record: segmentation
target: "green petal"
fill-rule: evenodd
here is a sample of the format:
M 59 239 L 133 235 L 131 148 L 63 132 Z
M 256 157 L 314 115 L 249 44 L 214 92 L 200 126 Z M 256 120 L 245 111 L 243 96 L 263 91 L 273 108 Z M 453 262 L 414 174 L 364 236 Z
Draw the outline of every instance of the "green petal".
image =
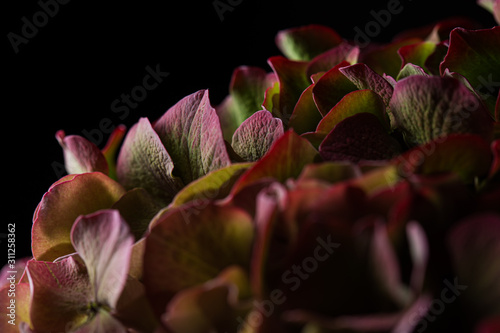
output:
M 272 112 L 275 117 L 281 118 L 285 126 L 287 126 L 292 113 L 299 99 L 303 92 L 311 83 L 309 78 L 306 72 L 308 63 L 304 61 L 293 61 L 280 56 L 275 56 L 268 59 L 268 64 L 270 65 L 277 77 L 279 82 L 279 102 L 277 103 L 278 108 L 274 107 L 276 103 L 273 102 L 273 110 L 267 109 L 267 110 Z
M 339 64 L 324 74 L 315 84 L 313 91 L 313 97 L 320 113 L 324 116 L 347 94 L 358 89 L 345 75 L 340 72 L 340 68 L 351 65 L 348 62 L 344 61 Z
M 233 195 L 246 186 L 263 178 L 273 178 L 281 182 L 283 182 L 290 178 L 297 178 L 305 165 L 313 162 L 320 158 L 316 149 L 306 140 L 302 138 L 290 130 L 285 133 L 281 138 L 277 140 L 265 156 L 244 173 L 234 186 L 231 192 Z
M 204 200 L 213 200 L 225 197 L 230 191 L 233 185 L 243 172 L 253 165 L 253 163 L 236 163 L 224 168 L 214 171 L 199 179 L 192 182 L 179 192 L 172 202 L 171 207 L 176 207 L 191 201 Z
M 329 112 L 321 121 L 318 125 L 316 132 L 321 134 L 324 137 L 338 124 L 345 119 L 356 114 L 363 113 L 370 113 L 376 116 L 386 130 L 390 128 L 389 122 L 385 111 L 386 109 L 385 105 L 382 99 L 378 94 L 371 90 L 357 90 L 348 94 L 336 105 Z
M 35 212 L 32 233 L 32 248 L 33 256 L 38 260 L 52 261 L 59 257 L 75 252 L 74 248 L 71 243 L 70 236 L 71 229 L 78 216 L 92 213 L 102 209 L 110 208 L 125 192 L 122 186 L 100 172 L 67 176 L 55 183 L 44 195 Z
M 220 119 L 225 141 L 230 141 L 234 132 L 241 124 L 244 121 L 256 112 L 262 109 L 266 90 L 274 84 L 277 80 L 274 73 L 266 73 L 263 69 L 256 67 L 244 66 L 240 66 L 233 71 L 231 82 L 229 88 L 229 94 L 220 106 L 216 107 L 217 113 Z
M 283 135 L 283 125 L 281 120 L 273 117 L 269 111 L 265 110 L 261 111 L 258 111 L 242 123 L 235 132 L 232 138 L 232 146 L 234 150 L 243 160 L 251 162 L 256 161 L 266 154 L 269 149 L 276 140 Z
M 162 216 L 152 229 L 146 239 L 146 248 L 144 258 L 144 280 L 147 294 L 155 311 L 158 316 L 164 312 L 167 302 L 179 291 L 208 281 L 216 277 L 224 268 L 235 265 L 248 269 L 253 238 L 254 228 L 250 216 L 241 209 L 230 206 L 225 207 L 205 202 L 184 205 L 171 210 Z
M 440 67 L 441 74 L 442 76 L 447 68 L 451 72 L 456 72 L 464 76 L 470 83 L 473 88 L 481 95 L 492 115 L 494 114 L 495 102 L 499 92 L 500 72 L 500 25 L 490 29 L 468 30 L 461 28 L 456 28 L 451 32 L 448 52 Z
M 236 332 L 239 325 L 238 318 L 244 316 L 246 312 L 245 307 L 239 300 L 248 297 L 248 278 L 245 271 L 236 266 L 231 266 L 222 271 L 217 277 L 203 284 L 179 292 L 171 301 L 168 305 L 166 311 L 162 316 L 162 320 L 164 324 L 175 332 Z
M 173 197 L 183 186 L 182 181 L 177 177 L 173 175 L 174 161 L 163 145 L 158 135 L 154 130 L 147 118 L 141 118 L 138 123 L 131 128 L 125 139 L 118 158 L 117 173 L 120 183 L 124 185 L 126 189 L 131 189 L 139 187 L 148 191 L 155 199 L 159 203 L 164 204 L 168 204 Z
M 278 47 L 285 56 L 292 60 L 300 60 L 307 61 L 311 60 L 316 56 L 338 45 L 342 42 L 342 39 L 335 31 L 328 27 L 319 25 L 310 25 L 283 30 L 279 32 L 276 37 L 276 43 Z
M 308 88 L 305 89 L 295 107 L 292 114 L 288 125 L 298 134 L 302 134 L 306 132 L 314 131 L 322 117 L 314 101 L 313 95 L 313 91 L 315 84 L 311 84 Z
M 231 161 L 226 149 L 219 119 L 215 110 L 210 104 L 208 90 L 201 90 L 184 98 L 168 110 L 155 124 L 154 128 L 175 165 L 174 173 L 180 177 L 184 185 L 210 172 L 229 165 Z
M 479 134 L 489 141 L 492 133 L 492 120 L 488 113 L 476 96 L 458 80 L 450 77 L 444 77 L 413 75 L 397 82 L 390 105 L 391 113 L 395 117 L 396 126 L 402 130 L 408 144 L 412 145 L 425 143 L 442 136 L 454 133 L 472 133 Z

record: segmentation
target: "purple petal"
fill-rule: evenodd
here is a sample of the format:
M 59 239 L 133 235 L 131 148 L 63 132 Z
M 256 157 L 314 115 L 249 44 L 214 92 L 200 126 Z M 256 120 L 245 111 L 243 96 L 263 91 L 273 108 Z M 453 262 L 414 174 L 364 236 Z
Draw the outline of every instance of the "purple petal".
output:
M 500 215 L 492 213 L 480 213 L 464 219 L 456 226 L 449 233 L 447 241 L 448 245 L 457 275 L 457 279 L 456 284 L 470 286 L 470 288 L 460 287 L 456 292 L 463 290 L 463 296 L 469 301 L 470 309 L 484 317 L 491 315 L 500 313 L 500 304 L 498 300 L 500 297 L 500 264 L 498 260 L 500 256 Z
M 115 307 L 121 292 L 125 284 L 128 272 L 133 241 L 133 237 L 130 233 L 128 225 L 122 218 L 117 210 L 104 210 L 96 213 L 78 218 L 72 229 L 71 238 L 75 248 L 80 256 L 84 261 L 87 268 L 94 295 L 94 300 L 101 304 L 105 304 L 113 308 Z
M 31 301 L 30 314 L 33 327 L 36 332 L 66 332 L 70 328 L 74 328 L 90 319 L 91 313 L 87 311 L 87 306 L 93 302 L 93 294 L 91 285 L 84 265 L 71 256 L 55 263 L 31 260 L 27 265 L 27 270 L 31 288 Z
M 219 119 L 215 110 L 210 104 L 208 90 L 201 90 L 184 98 L 168 110 L 155 124 L 154 128 L 175 164 L 174 172 L 179 175 L 185 185 L 205 175 L 210 172 L 229 165 L 231 161 L 226 149 Z
M 393 88 L 391 84 L 365 64 L 360 63 L 353 65 L 349 66 L 340 68 L 339 69 L 348 79 L 356 85 L 358 89 L 370 89 L 374 91 L 381 96 L 384 101 L 385 105 L 388 106 L 393 92 Z
M 64 132 L 61 130 L 56 133 L 56 137 L 63 150 L 66 171 L 70 174 L 78 174 L 98 171 L 108 175 L 108 165 L 105 157 L 96 145 L 85 138 L 77 135 L 66 136 Z
M 346 118 L 338 123 L 322 142 L 319 148 L 320 154 L 325 161 L 336 161 L 347 160 L 356 163 L 362 160 L 387 160 L 397 155 L 401 150 L 399 143 L 393 138 L 386 131 L 375 115 L 366 112 L 362 112 Z

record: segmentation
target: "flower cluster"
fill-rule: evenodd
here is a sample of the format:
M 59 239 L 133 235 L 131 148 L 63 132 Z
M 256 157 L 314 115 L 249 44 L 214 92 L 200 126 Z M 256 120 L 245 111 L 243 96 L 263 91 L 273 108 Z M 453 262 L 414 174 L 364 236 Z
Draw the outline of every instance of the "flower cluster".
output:
M 1 332 L 212 332 L 227 333 L 274 332 L 460 332 L 491 333 L 500 331 L 500 26 L 485 28 L 467 19 L 451 19 L 400 34 L 389 43 L 361 48 L 326 26 L 312 25 L 279 31 L 275 42 L 284 55 L 269 58 L 270 71 L 245 65 L 234 70 L 227 97 L 219 106 L 211 106 L 208 90 L 198 91 L 180 100 L 155 122 L 143 117 L 127 131 L 119 126 L 103 151 L 83 137 L 59 132 L 55 135 L 63 150 L 67 174 L 48 189 L 34 213 L 32 232 L 32 257 L 20 262 L 16 286 L 17 326 L 1 320 Z M 479 1 L 499 19 L 500 1 Z M 1 308 L 9 307 L 8 284 L 0 289 Z

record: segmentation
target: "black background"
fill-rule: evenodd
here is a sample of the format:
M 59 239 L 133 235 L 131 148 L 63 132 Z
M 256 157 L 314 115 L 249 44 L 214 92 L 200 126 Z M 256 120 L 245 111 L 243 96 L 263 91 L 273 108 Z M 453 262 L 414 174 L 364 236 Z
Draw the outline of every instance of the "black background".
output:
M 115 125 L 122 123 L 129 127 L 141 117 L 157 118 L 178 100 L 200 89 L 209 88 L 212 105 L 217 105 L 226 96 L 232 70 L 239 65 L 259 66 L 270 71 L 266 61 L 269 57 L 280 54 L 274 43 L 275 34 L 281 29 L 314 23 L 329 25 L 346 38 L 351 39 L 355 36 L 354 27 L 364 28 L 373 18 L 369 11 L 386 9 L 389 0 L 364 2 L 354 1 L 258 1 L 244 0 L 231 11 L 226 11 L 222 22 L 213 6 L 213 0 L 201 1 L 126 1 L 100 3 L 91 1 L 73 0 L 59 7 L 59 11 L 27 44 L 19 45 L 19 53 L 15 53 L 7 37 L 9 31 L 20 35 L 24 16 L 30 20 L 40 7 L 36 0 L 3 3 L 2 8 L 5 25 L 3 35 L 4 86 L 2 130 L 2 163 L 3 195 L 1 233 L 7 233 L 7 223 L 16 223 L 17 257 L 30 254 L 29 240 L 33 213 L 43 194 L 58 177 L 52 166 L 53 162 L 63 163 L 62 151 L 54 137 L 57 130 L 64 129 L 67 134 L 82 134 L 82 130 L 97 129 L 102 118 L 110 118 Z M 494 26 L 493 17 L 473 1 L 435 1 L 401 0 L 403 11 L 392 17 L 390 23 L 374 40 L 380 42 L 388 42 L 398 31 L 425 25 L 450 16 L 468 16 L 488 27 Z M 128 94 L 133 87 L 141 84 L 148 65 L 154 68 L 157 64 L 170 75 L 154 90 L 122 121 L 111 110 L 111 103 L 123 93 Z M 2 260 L 6 255 L 5 238 L 0 238 L 2 242 Z

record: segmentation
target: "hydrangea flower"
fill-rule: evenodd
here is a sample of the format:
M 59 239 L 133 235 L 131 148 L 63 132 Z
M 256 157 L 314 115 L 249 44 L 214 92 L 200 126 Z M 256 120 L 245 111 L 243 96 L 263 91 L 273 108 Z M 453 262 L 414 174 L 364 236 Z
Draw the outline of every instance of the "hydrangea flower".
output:
M 234 69 L 227 96 L 220 105 L 212 105 L 206 88 L 180 99 L 158 119 L 142 118 L 128 130 L 119 125 L 102 151 L 83 137 L 57 132 L 56 137 L 62 148 L 68 174 L 50 186 L 34 213 L 32 233 L 32 257 L 18 262 L 20 274 L 0 286 L 0 306 L 8 309 L 11 284 L 17 286 L 18 326 L 1 321 L 1 332 L 241 332 L 459 332 L 492 333 L 500 330 L 500 126 L 500 36 L 500 26 L 482 27 L 468 19 L 451 19 L 400 33 L 389 43 L 362 48 L 325 26 L 311 25 L 278 31 L 275 41 L 282 54 L 268 58 L 269 69 L 245 66 Z M 500 2 L 477 1 L 499 20 Z M 9 274 L 6 266 L 0 275 Z

